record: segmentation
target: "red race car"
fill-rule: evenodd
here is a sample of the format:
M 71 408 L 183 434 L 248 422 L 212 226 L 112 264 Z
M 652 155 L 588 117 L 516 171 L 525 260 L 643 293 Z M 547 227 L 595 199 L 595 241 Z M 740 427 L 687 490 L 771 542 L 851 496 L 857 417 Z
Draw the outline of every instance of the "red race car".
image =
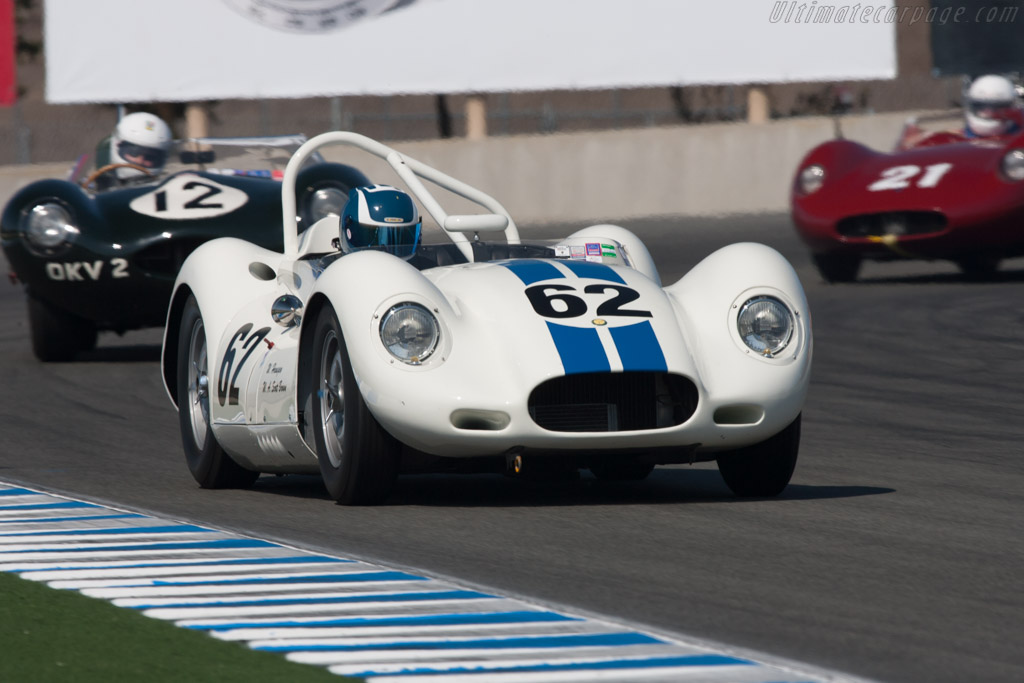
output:
M 800 163 L 791 188 L 791 214 L 798 233 L 811 250 L 814 263 L 826 282 L 855 281 L 862 260 L 939 259 L 954 261 L 965 274 L 978 278 L 993 274 L 1002 259 L 1024 255 L 1024 130 L 1018 109 L 1013 133 L 985 138 L 968 138 L 963 132 L 947 131 L 926 132 L 919 126 L 924 120 L 908 120 L 893 153 L 882 153 L 846 139 L 834 139 L 812 149 Z

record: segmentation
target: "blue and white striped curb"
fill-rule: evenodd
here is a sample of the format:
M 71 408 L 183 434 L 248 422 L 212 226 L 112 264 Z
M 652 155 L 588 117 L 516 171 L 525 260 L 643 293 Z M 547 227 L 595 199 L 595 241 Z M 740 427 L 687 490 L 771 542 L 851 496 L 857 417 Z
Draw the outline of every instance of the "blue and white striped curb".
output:
M 61 589 L 70 589 L 228 641 L 243 641 L 252 649 L 279 652 L 292 661 L 324 666 L 334 673 L 394 683 L 469 683 L 603 681 L 665 681 L 755 683 L 854 681 L 851 677 L 787 663 L 768 663 L 600 620 L 548 610 L 531 604 L 360 561 L 307 552 L 266 541 L 186 523 L 179 523 L 0 483 L 0 570 Z

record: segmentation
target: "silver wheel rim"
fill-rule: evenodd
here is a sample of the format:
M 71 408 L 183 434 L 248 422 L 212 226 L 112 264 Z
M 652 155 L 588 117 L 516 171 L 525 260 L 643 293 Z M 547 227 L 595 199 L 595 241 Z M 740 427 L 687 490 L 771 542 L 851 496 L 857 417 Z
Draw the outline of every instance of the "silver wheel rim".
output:
M 209 387 L 207 369 L 207 350 L 205 332 L 202 319 L 197 319 L 193 325 L 190 337 L 188 360 L 188 404 L 187 409 L 190 415 L 190 423 L 194 442 L 198 449 L 202 450 L 206 443 L 209 420 Z
M 320 422 L 329 461 L 334 468 L 340 468 L 343 454 L 343 441 L 345 426 L 345 407 L 341 351 L 336 332 L 330 329 L 325 336 L 320 363 L 320 374 L 318 391 L 320 412 Z

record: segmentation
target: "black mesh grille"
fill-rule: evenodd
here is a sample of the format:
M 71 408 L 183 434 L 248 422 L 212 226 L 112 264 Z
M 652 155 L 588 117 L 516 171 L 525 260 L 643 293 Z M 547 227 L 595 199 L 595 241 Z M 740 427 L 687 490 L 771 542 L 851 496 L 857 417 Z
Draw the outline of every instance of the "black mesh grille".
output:
M 940 232 L 947 227 L 947 219 L 943 213 L 929 211 L 906 211 L 856 215 L 840 220 L 837 226 L 839 234 L 849 237 L 874 237 L 930 234 Z
M 655 429 L 675 426 L 687 420 L 696 409 L 698 398 L 696 387 L 689 379 L 678 375 L 656 372 L 628 372 L 624 373 L 589 373 L 569 375 L 548 380 L 534 389 L 530 396 L 528 405 L 531 416 L 538 425 L 547 430 L 565 432 L 608 432 Z

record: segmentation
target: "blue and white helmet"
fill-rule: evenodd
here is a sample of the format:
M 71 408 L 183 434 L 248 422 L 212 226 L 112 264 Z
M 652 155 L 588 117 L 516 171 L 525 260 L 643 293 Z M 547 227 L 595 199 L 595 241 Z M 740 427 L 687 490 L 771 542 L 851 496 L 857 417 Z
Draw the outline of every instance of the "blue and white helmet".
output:
M 369 248 L 378 248 L 401 258 L 408 259 L 414 254 L 419 242 L 422 222 L 416 205 L 409 195 L 392 186 L 384 185 L 371 185 L 351 189 L 340 222 L 340 239 L 342 248 L 346 253 Z

